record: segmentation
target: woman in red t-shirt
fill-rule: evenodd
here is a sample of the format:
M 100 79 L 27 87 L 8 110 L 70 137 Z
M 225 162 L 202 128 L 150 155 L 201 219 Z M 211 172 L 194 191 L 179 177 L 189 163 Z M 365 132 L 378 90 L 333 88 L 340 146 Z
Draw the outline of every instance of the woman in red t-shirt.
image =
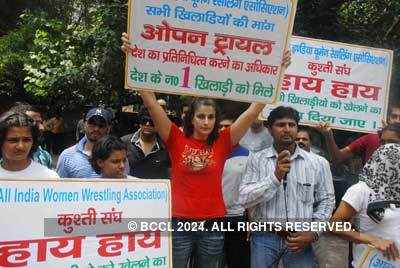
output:
M 173 225 L 175 230 L 181 229 L 187 226 L 198 227 L 199 232 L 181 231 L 175 231 L 173 237 L 173 267 L 185 267 L 195 244 L 199 267 L 221 267 L 223 259 L 223 232 L 201 232 L 201 229 L 211 228 L 213 222 L 219 220 L 225 216 L 225 208 L 222 193 L 221 181 L 224 164 L 233 147 L 238 144 L 241 138 L 264 107 L 264 104 L 252 104 L 235 122 L 231 127 L 218 132 L 219 112 L 214 100 L 202 98 L 197 98 L 192 102 L 184 119 L 183 132 L 172 122 L 157 101 L 153 92 L 141 91 L 141 95 L 145 105 L 148 109 L 160 137 L 165 143 L 171 158 L 172 168 L 171 176 Z
M 173 268 L 186 268 L 190 256 L 195 244 L 198 267 L 215 268 L 223 266 L 223 254 L 224 234 L 219 231 L 208 232 L 204 231 L 212 223 L 225 217 L 225 208 L 222 193 L 222 188 L 221 184 L 223 168 L 226 160 L 233 148 L 237 145 L 252 123 L 263 109 L 266 104 L 254 103 L 229 127 L 218 133 L 219 115 L 217 106 L 214 100 L 203 98 L 196 98 L 191 104 L 184 120 L 183 132 L 169 119 L 164 109 L 159 105 L 153 92 L 147 91 L 140 91 L 141 97 L 151 116 L 158 134 L 165 143 L 171 158 L 172 170 L 171 174 L 172 202 L 172 214 L 174 231 L 173 236 Z M 130 44 L 128 35 L 124 32 L 122 38 L 123 43 L 122 50 L 128 52 Z M 287 67 L 290 63 L 290 52 L 286 51 L 282 66 Z M 185 230 L 188 226 L 192 227 L 189 231 Z M 196 227 L 199 232 L 192 232 Z

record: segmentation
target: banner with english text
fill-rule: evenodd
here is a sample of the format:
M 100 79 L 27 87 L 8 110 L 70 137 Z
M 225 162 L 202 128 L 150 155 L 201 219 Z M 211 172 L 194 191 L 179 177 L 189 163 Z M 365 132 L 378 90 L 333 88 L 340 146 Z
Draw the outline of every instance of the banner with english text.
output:
M 169 180 L 99 179 L 87 179 L 81 180 L 66 180 L 0 180 L 0 267 L 45 267 L 64 268 L 161 267 L 172 267 L 171 246 L 171 237 L 169 232 L 162 232 L 157 229 L 145 231 L 132 225 L 140 219 L 150 219 L 155 218 L 167 221 L 171 220 L 171 195 Z
M 275 103 L 278 95 L 283 72 L 281 67 L 282 57 L 291 34 L 297 4 L 296 0 L 146 0 L 129 0 L 128 32 L 131 46 L 127 54 L 125 84 L 126 88 L 151 90 L 166 93 L 201 96 L 251 102 Z
M 311 125 L 327 122 L 334 128 L 353 131 L 375 133 L 381 126 L 381 120 L 386 119 L 386 114 L 389 96 L 393 51 L 384 49 L 366 47 L 315 39 L 293 36 L 290 45 L 292 56 L 292 62 L 285 73 L 279 98 L 277 104 L 264 108 L 263 117 L 267 118 L 270 111 L 278 105 L 291 106 L 300 112 L 301 123 Z

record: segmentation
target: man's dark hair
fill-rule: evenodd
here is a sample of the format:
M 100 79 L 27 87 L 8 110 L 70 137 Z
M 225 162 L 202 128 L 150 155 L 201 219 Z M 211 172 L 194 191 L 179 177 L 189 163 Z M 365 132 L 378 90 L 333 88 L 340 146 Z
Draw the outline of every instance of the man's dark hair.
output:
M 389 124 L 382 129 L 382 131 L 380 131 L 380 135 L 381 135 L 383 131 L 391 131 L 396 132 L 396 134 L 400 136 L 400 123 L 391 123 L 393 124 Z
M 113 152 L 123 150 L 127 151 L 127 146 L 120 138 L 110 135 L 106 135 L 106 136 L 100 139 L 94 144 L 90 161 L 91 164 L 96 173 L 101 174 L 101 170 L 97 163 L 98 160 L 104 160 L 108 159 Z
M 183 125 L 183 129 L 186 137 L 189 137 L 193 135 L 194 129 L 192 122 L 195 113 L 198 108 L 203 105 L 206 106 L 211 106 L 214 108 L 215 112 L 215 124 L 213 129 L 211 133 L 208 135 L 207 140 L 207 145 L 212 145 L 214 142 L 219 136 L 219 130 L 220 114 L 218 106 L 214 100 L 213 99 L 203 98 L 194 98 L 192 102 L 190 103 L 188 112 L 184 118 Z
M 298 127 L 298 132 L 306 132 L 308 135 L 311 142 L 311 132 L 309 128 L 309 127 L 301 125 L 301 126 Z
M 192 97 L 188 97 L 184 99 L 181 104 L 181 109 L 180 109 L 182 113 L 184 107 L 190 107 L 190 105 L 193 100 L 193 98 Z
M 30 130 L 32 137 L 33 143 L 30 151 L 28 155 L 29 158 L 32 158 L 33 154 L 37 149 L 39 145 L 39 130 L 33 119 L 28 116 L 24 113 L 19 112 L 19 113 L 8 111 L 1 116 L 0 121 L 0 149 L 4 144 L 7 133 L 11 128 L 16 127 L 26 127 Z
M 400 109 L 400 102 L 394 102 L 396 103 L 391 103 L 393 104 L 389 105 L 389 117 L 390 115 L 393 111 L 391 111 L 395 108 Z
M 281 106 L 279 106 L 277 107 L 271 111 L 269 115 L 266 123 L 267 127 L 272 127 L 272 126 L 275 122 L 277 120 L 285 118 L 293 119 L 296 123 L 298 125 L 300 118 L 298 111 L 291 107 Z
M 219 122 L 220 122 L 224 120 L 229 120 L 234 122 L 237 119 L 236 116 L 231 113 L 223 113 L 220 115 Z
M 140 119 L 146 117 L 150 117 L 150 115 L 148 110 L 143 104 L 139 109 L 138 114 L 138 118 Z
M 17 102 L 13 104 L 15 105 L 11 107 L 9 111 L 11 112 L 18 113 L 25 113 L 29 111 L 39 113 L 41 113 L 40 109 L 38 107 L 31 105 L 27 103 L 21 102 Z

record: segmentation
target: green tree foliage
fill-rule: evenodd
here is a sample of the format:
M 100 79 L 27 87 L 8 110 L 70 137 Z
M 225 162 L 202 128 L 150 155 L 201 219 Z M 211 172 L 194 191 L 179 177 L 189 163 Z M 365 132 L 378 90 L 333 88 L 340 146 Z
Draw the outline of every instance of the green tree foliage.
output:
M 29 55 L 29 50 L 33 41 L 35 29 L 33 24 L 27 24 L 15 31 L 11 32 L 6 36 L 0 39 L 0 95 L 5 95 L 11 97 L 18 97 L 22 98 L 27 96 L 26 92 L 23 89 L 24 80 L 26 73 L 24 70 L 24 63 Z
M 391 100 L 399 100 L 400 96 L 400 70 L 399 66 L 400 62 L 400 1 L 396 0 L 382 0 L 378 1 L 370 0 L 361 1 L 349 1 L 341 5 L 338 13 L 338 17 L 345 35 L 349 37 L 348 41 L 356 40 L 357 43 L 369 46 L 386 48 L 394 51 L 394 60 L 392 77 Z
M 124 1 L 113 1 L 98 3 L 94 2 L 89 5 L 87 1 L 82 1 L 80 8 L 65 9 L 68 11 L 65 19 L 59 17 L 57 9 L 51 13 L 56 15 L 51 17 L 48 12 L 38 11 L 28 11 L 23 14 L 18 28 L 1 39 L 0 46 L 0 94 L 15 94 L 21 91 L 35 97 L 39 101 L 61 108 L 72 108 L 73 106 L 93 103 L 114 106 L 120 102 L 125 96 L 126 92 L 123 88 L 123 56 L 120 50 L 120 36 L 125 24 L 126 14 L 126 6 Z

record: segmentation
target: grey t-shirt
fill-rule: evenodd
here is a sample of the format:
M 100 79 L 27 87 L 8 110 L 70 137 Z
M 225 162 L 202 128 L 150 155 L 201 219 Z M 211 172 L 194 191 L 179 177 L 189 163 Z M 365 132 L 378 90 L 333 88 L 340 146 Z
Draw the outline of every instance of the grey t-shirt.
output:
M 243 216 L 245 208 L 239 203 L 239 187 L 241 183 L 242 177 L 245 170 L 247 160 L 249 155 L 249 151 L 245 148 L 240 146 L 237 146 L 227 160 L 226 160 L 223 172 L 222 179 L 222 184 L 223 196 L 227 212 L 227 216 Z
M 263 127 L 263 128 L 260 132 L 256 133 L 255 133 L 250 129 L 249 129 L 240 141 L 240 145 L 244 147 L 253 153 L 257 152 L 269 147 L 273 144 L 273 139 L 269 132 L 267 128 Z

